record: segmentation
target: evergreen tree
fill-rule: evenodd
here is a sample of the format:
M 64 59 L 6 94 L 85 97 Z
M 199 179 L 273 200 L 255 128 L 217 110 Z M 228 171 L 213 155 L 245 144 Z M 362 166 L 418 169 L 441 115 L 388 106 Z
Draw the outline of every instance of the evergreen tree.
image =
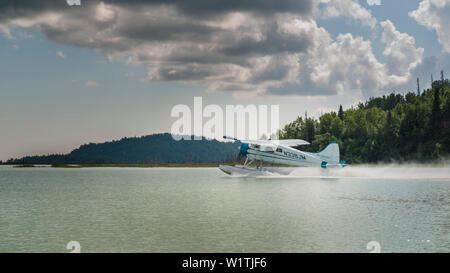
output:
M 307 118 L 305 124 L 305 140 L 311 143 L 314 141 L 315 133 L 315 127 L 314 120 L 311 118 Z
M 383 131 L 383 135 L 382 139 L 381 144 L 384 148 L 385 159 L 389 160 L 392 156 L 392 150 L 394 147 L 394 142 L 396 138 L 394 134 L 393 124 L 392 111 L 388 111 L 385 126 Z
M 419 78 L 417 78 L 417 95 L 420 96 L 420 91 Z
M 342 105 L 339 106 L 338 117 L 342 120 L 344 120 L 344 113 Z
M 429 134 L 431 138 L 436 139 L 439 137 L 441 131 L 440 124 L 441 126 L 441 122 L 440 99 L 439 88 L 434 88 L 433 91 L 434 91 L 433 102 L 430 119 L 430 123 Z

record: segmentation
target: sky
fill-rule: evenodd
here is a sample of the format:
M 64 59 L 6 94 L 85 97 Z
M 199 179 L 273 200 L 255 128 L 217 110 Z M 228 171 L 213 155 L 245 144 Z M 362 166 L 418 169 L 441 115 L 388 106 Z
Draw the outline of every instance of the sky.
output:
M 280 124 L 284 125 L 300 115 L 318 117 L 323 113 L 337 110 L 340 104 L 347 109 L 370 97 L 391 93 L 416 92 L 416 80 L 419 76 L 421 89 L 429 87 L 431 74 L 438 80 L 441 70 L 450 71 L 450 0 L 303 0 L 270 1 L 266 0 L 179 0 L 121 1 L 73 0 L 12 1 L 0 1 L 0 160 L 38 154 L 65 153 L 83 144 L 170 131 L 174 119 L 169 115 L 173 106 L 179 104 L 193 105 L 193 96 L 203 96 L 203 105 L 250 104 L 280 105 Z

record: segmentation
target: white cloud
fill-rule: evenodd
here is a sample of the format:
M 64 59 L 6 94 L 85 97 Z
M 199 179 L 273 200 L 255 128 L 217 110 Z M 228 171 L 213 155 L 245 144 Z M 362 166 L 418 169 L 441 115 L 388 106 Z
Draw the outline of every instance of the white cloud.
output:
M 398 76 L 408 76 L 411 70 L 415 68 L 422 60 L 424 49 L 415 47 L 415 41 L 414 37 L 410 36 L 406 33 L 400 33 L 389 19 L 380 23 L 383 29 L 382 38 L 382 42 L 386 44 L 386 47 L 382 54 L 386 57 L 387 65 L 391 73 Z
M 367 4 L 371 6 L 376 5 L 381 5 L 381 0 L 367 0 Z
M 67 57 L 60 51 L 56 51 L 56 55 L 64 59 Z
M 14 40 L 15 39 L 12 35 L 9 28 L 6 26 L 2 24 L 0 24 L 0 32 L 2 32 L 5 37 L 11 40 Z
M 328 89 L 329 94 L 349 92 L 365 97 L 379 94 L 384 88 L 395 88 L 410 83 L 413 77 L 412 72 L 422 62 L 423 48 L 416 48 L 414 38 L 405 33 L 400 33 L 390 21 L 385 21 L 381 23 L 384 30 L 382 34 L 382 40 L 386 47 L 383 53 L 386 57 L 387 63 L 380 63 L 373 53 L 371 42 L 360 37 L 355 37 L 351 34 L 341 34 L 333 41 L 327 31 L 322 29 L 321 35 L 316 35 L 314 39 L 316 43 L 305 52 L 300 54 L 300 65 L 299 72 L 297 77 L 298 81 L 280 88 L 270 88 L 271 93 L 279 94 L 302 93 L 301 90 L 307 94 L 315 93 L 322 94 Z M 315 28 L 319 32 L 320 28 Z
M 443 46 L 443 50 L 450 53 L 450 0 L 423 0 L 419 5 L 418 9 L 413 11 L 409 12 L 409 16 L 413 18 L 420 24 L 426 27 L 431 30 L 435 30 L 438 37 L 438 42 Z
M 317 0 L 321 3 L 325 5 L 321 13 L 322 18 L 333 18 L 343 16 L 347 17 L 352 18 L 359 21 L 364 25 L 368 26 L 372 28 L 375 28 L 377 22 L 376 17 L 372 16 L 371 12 L 360 5 L 357 0 L 338 0 L 340 1 L 332 0 Z
M 88 87 L 99 86 L 99 83 L 95 81 L 91 80 L 88 81 L 83 84 Z
M 95 13 L 95 19 L 98 21 L 102 22 L 106 22 L 111 21 L 116 17 L 117 13 L 116 9 L 113 6 L 104 4 L 105 3 L 101 2 L 96 6 Z
M 280 88 L 271 90 L 271 93 L 278 94 L 291 94 L 303 90 L 307 95 L 322 94 L 344 94 L 344 92 L 351 92 L 358 96 L 363 95 L 367 96 L 377 94 L 386 84 L 393 83 L 389 78 L 388 72 L 384 64 L 380 63 L 373 54 L 370 41 L 365 40 L 361 37 L 354 37 L 350 34 L 340 34 L 335 41 L 331 39 L 328 34 L 323 39 L 316 47 L 312 47 L 300 57 L 300 64 L 301 68 L 298 77 L 299 80 L 294 84 Z

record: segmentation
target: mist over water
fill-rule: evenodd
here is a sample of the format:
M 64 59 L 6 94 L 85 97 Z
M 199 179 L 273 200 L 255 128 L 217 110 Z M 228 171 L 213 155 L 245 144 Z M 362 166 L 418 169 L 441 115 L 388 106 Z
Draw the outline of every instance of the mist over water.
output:
M 325 170 L 317 168 L 306 168 L 302 169 L 298 168 L 291 173 L 291 176 L 312 176 L 325 177 L 348 178 L 368 178 L 397 179 L 450 179 L 450 166 L 424 166 L 412 164 L 400 165 L 384 165 L 370 166 L 366 165 L 354 166 L 349 166 L 342 168 L 330 168 Z
M 444 180 L 450 180 L 450 165 L 397 164 L 381 164 L 379 165 L 362 165 L 328 168 L 324 169 L 316 167 L 302 167 L 294 168 L 268 167 L 266 172 L 251 174 L 242 176 L 280 178 L 347 178 L 370 179 L 405 179 Z M 233 176 L 241 176 L 237 174 Z

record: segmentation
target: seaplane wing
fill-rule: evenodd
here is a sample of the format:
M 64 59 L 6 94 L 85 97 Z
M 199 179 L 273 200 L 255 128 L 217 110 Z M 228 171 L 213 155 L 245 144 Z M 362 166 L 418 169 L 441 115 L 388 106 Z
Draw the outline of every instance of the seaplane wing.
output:
M 240 142 L 245 143 L 256 145 L 271 147 L 275 147 L 276 145 L 270 141 L 266 140 L 239 140 Z
M 273 148 L 277 145 L 269 140 L 251 140 L 239 139 L 226 136 L 223 137 L 223 138 L 228 140 L 239 141 L 242 143 L 253 145 L 261 146 L 269 148 Z
M 275 144 L 278 145 L 292 147 L 294 147 L 302 145 L 309 145 L 310 143 L 304 140 L 300 139 L 285 139 L 281 140 L 270 140 L 270 142 Z
M 236 173 L 260 171 L 265 169 L 262 168 L 263 162 L 266 163 L 279 165 L 298 166 L 317 166 L 323 168 L 332 167 L 345 166 L 345 161 L 340 161 L 339 150 L 339 146 L 337 142 L 332 142 L 321 151 L 316 153 L 303 151 L 292 148 L 297 146 L 310 144 L 308 142 L 300 139 L 278 140 L 241 140 L 234 138 L 224 136 L 224 139 L 239 141 L 242 143 L 239 149 L 240 151 L 240 156 L 244 156 L 247 158 L 243 166 L 219 166 L 220 169 L 226 173 L 231 174 L 233 169 Z M 256 168 L 250 168 L 251 163 L 256 163 Z
M 270 147 L 281 146 L 294 147 L 302 145 L 309 145 L 310 143 L 304 140 L 300 139 L 293 139 L 273 140 L 239 140 L 235 138 L 224 136 L 224 139 L 232 140 L 255 145 L 267 146 Z

